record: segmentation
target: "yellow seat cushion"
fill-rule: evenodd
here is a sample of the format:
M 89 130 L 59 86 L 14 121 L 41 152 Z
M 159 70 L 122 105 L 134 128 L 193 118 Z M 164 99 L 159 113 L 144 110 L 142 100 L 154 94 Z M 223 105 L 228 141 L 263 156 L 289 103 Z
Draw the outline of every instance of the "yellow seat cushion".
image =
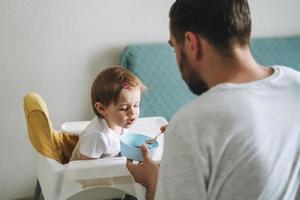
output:
M 28 135 L 31 142 L 36 151 L 45 156 L 49 158 L 54 159 L 63 164 L 67 163 L 78 140 L 78 136 L 71 133 L 59 131 L 59 132 L 54 129 L 50 120 L 47 106 L 45 102 L 39 94 L 32 92 L 27 94 L 24 98 L 24 109 L 27 125 L 28 131 Z

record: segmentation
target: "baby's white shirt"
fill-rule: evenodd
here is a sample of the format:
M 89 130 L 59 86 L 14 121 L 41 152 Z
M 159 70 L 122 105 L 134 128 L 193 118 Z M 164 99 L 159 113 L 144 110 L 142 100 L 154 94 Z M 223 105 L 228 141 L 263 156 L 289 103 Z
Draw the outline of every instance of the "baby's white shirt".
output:
M 74 149 L 70 160 L 78 160 L 81 154 L 82 154 L 88 157 L 95 158 L 100 158 L 115 157 L 119 155 L 120 151 L 120 137 L 123 133 L 127 132 L 127 129 L 123 129 L 121 134 L 116 133 L 110 128 L 105 120 L 95 116 L 89 124 L 81 134 L 78 143 Z

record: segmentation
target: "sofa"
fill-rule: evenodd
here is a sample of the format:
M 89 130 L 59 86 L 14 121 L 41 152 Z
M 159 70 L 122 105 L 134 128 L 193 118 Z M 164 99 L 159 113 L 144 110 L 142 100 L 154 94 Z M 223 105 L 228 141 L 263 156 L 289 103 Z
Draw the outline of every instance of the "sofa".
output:
M 169 120 L 170 120 L 173 114 L 184 105 L 193 100 L 196 96 L 191 93 L 182 79 L 176 62 L 174 50 L 166 43 L 154 43 L 152 44 L 137 44 L 129 45 L 123 52 L 121 60 L 121 65 L 127 68 L 135 74 L 144 82 L 148 89 L 143 96 L 141 104 L 141 117 L 156 116 L 162 116 Z M 287 37 L 257 38 L 251 40 L 251 50 L 258 63 L 268 66 L 276 64 L 288 66 L 300 71 L 300 36 L 289 36 Z

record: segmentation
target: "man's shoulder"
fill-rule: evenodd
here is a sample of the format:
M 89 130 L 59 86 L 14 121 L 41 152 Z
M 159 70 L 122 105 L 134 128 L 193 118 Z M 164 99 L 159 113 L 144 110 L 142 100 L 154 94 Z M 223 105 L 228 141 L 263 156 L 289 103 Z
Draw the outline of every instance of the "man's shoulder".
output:
M 184 121 L 187 119 L 192 121 L 199 119 L 210 119 L 214 121 L 223 117 L 227 118 L 236 117 L 236 112 L 243 110 L 248 109 L 247 105 L 251 105 L 251 101 L 249 99 L 249 94 L 248 90 L 233 88 L 223 85 L 217 88 L 213 88 L 207 92 L 198 97 L 194 100 L 181 108 L 173 117 L 172 120 L 179 121 Z
M 283 72 L 285 78 L 286 77 L 290 78 L 292 77 L 299 81 L 300 81 L 300 72 L 294 68 L 289 67 L 285 66 L 276 66 L 276 68 Z
M 201 116 L 205 116 L 213 111 L 218 106 L 220 98 L 214 98 L 215 95 L 211 94 L 208 91 L 207 94 L 203 94 L 198 97 L 192 101 L 182 107 L 176 112 L 172 118 L 174 120 L 184 120 L 188 118 L 191 119 L 196 118 L 196 116 L 200 117 Z

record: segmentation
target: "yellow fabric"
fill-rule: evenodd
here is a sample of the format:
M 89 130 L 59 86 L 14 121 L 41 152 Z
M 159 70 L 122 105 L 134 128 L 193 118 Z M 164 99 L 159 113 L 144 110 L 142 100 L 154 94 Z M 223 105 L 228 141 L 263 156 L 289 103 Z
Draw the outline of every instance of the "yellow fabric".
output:
M 47 106 L 43 99 L 36 93 L 32 92 L 27 94 L 24 98 L 24 109 L 27 125 L 29 138 L 34 148 L 41 154 L 49 158 L 57 160 L 59 162 L 64 164 L 68 162 L 73 150 L 75 146 L 78 141 L 78 136 L 71 133 L 65 132 L 59 132 L 52 128 L 52 124 L 50 120 L 48 111 Z

